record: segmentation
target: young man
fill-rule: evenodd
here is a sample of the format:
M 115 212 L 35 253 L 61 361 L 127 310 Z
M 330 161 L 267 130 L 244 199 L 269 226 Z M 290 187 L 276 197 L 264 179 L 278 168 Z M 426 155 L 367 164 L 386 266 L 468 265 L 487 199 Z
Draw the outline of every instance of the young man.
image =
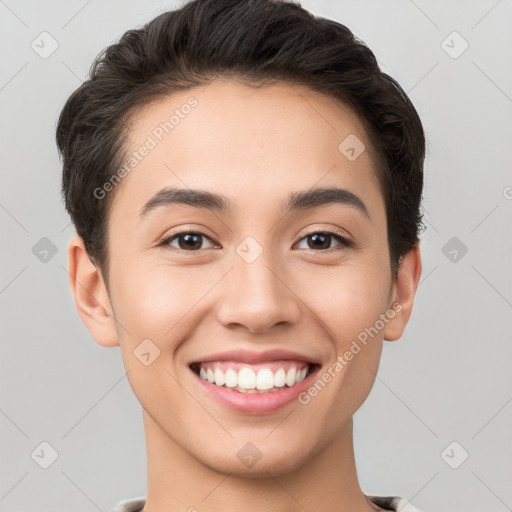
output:
M 142 407 L 148 459 L 147 497 L 121 501 L 114 511 L 172 512 L 183 511 L 336 511 L 417 510 L 403 498 L 366 496 L 359 485 L 354 461 L 352 416 L 368 396 L 374 382 L 384 341 L 400 338 L 408 321 L 421 271 L 418 241 L 425 141 L 421 121 L 405 93 L 393 79 L 381 72 L 372 52 L 343 25 L 311 15 L 297 4 L 276 0 L 193 0 L 178 10 L 162 14 L 140 29 L 130 31 L 97 58 L 88 79 L 69 98 L 58 121 L 57 142 L 63 158 L 63 195 L 77 231 L 68 248 L 70 283 L 78 313 L 97 343 L 106 347 L 119 346 L 130 384 Z

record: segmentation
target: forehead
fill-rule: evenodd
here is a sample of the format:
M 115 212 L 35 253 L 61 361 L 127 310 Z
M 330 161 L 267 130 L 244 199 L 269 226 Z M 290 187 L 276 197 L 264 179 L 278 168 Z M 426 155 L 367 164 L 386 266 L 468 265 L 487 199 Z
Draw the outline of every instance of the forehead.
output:
M 216 80 L 208 85 L 184 91 L 175 92 L 144 107 L 133 117 L 126 150 L 125 163 L 130 162 L 116 191 L 114 203 L 119 202 L 119 208 L 142 206 L 153 195 L 164 186 L 175 186 L 216 190 L 231 198 L 234 206 L 254 204 L 262 198 L 269 199 L 283 192 L 319 186 L 342 186 L 353 191 L 357 190 L 367 197 L 379 193 L 369 141 L 361 122 L 351 109 L 334 99 L 303 86 L 282 83 L 258 88 L 246 86 L 235 80 Z M 355 159 L 346 158 L 344 141 L 349 141 L 359 153 L 362 147 L 367 148 Z

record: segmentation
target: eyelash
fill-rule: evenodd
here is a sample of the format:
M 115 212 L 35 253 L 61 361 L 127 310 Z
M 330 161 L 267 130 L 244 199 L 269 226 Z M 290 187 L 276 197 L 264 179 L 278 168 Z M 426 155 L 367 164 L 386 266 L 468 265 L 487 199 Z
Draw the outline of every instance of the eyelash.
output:
M 307 233 L 297 242 L 299 242 L 313 235 L 318 234 L 326 235 L 334 237 L 340 244 L 344 248 L 352 248 L 355 244 L 349 240 L 339 232 L 326 230 L 316 230 Z M 165 246 L 170 247 L 170 242 L 181 235 L 192 234 L 204 237 L 211 241 L 209 237 L 203 233 L 196 231 L 184 231 L 174 233 L 166 237 L 159 242 L 158 246 Z M 317 252 L 322 253 L 331 252 L 335 250 L 340 250 L 342 249 L 330 248 L 328 249 L 319 249 L 321 250 L 307 249 L 313 252 Z M 199 252 L 202 250 L 185 250 L 173 247 L 172 249 L 180 253 L 190 253 Z

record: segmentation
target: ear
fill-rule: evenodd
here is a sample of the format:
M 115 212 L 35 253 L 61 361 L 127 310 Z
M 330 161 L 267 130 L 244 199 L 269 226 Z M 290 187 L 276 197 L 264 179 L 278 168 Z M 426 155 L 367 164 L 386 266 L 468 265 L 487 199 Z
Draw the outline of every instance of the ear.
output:
M 393 288 L 391 296 L 393 300 L 395 315 L 386 325 L 384 332 L 384 339 L 390 341 L 395 341 L 401 337 L 410 317 L 412 310 L 414 298 L 421 274 L 422 268 L 421 258 L 419 245 L 415 245 L 402 259 L 399 267 L 398 272 Z
M 82 321 L 96 342 L 104 347 L 110 347 L 119 345 L 115 319 L 108 294 L 101 271 L 91 260 L 87 252 L 82 238 L 76 234 L 70 241 L 68 247 L 68 263 L 69 283 L 78 313 Z

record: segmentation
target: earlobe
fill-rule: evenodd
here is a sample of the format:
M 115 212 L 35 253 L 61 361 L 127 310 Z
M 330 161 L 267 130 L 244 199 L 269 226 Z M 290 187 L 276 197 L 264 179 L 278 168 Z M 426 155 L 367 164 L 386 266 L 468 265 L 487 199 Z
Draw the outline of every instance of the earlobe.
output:
M 68 247 L 68 261 L 69 283 L 78 313 L 82 321 L 98 344 L 106 347 L 110 347 L 119 345 L 114 315 L 101 271 L 91 260 L 87 252 L 82 238 L 76 234 L 70 241 Z
M 384 339 L 388 341 L 395 341 L 401 337 L 409 320 L 412 310 L 415 294 L 421 274 L 422 268 L 421 258 L 419 245 L 415 245 L 408 253 L 403 256 L 399 268 L 398 273 L 394 287 L 393 303 L 395 304 L 392 308 L 395 312 L 394 316 L 387 324 L 384 330 Z

